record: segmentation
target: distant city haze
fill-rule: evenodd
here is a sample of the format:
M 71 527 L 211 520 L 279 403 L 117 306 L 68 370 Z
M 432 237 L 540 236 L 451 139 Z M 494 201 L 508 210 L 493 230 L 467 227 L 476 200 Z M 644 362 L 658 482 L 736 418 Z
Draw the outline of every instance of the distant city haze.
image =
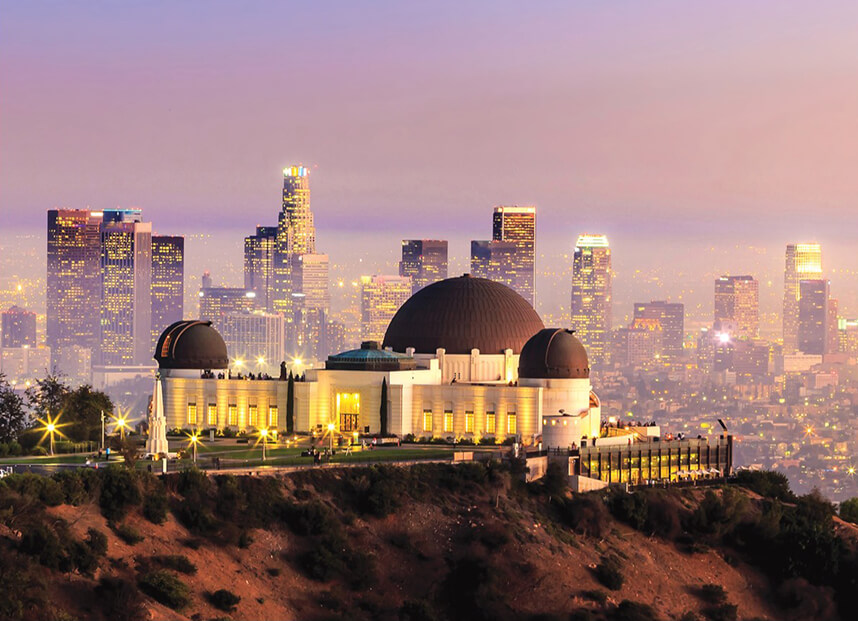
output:
M 537 308 L 542 314 L 568 312 L 571 253 L 579 232 L 606 233 L 613 249 L 615 318 L 620 323 L 635 301 L 666 298 L 685 302 L 690 326 L 711 319 L 713 280 L 722 273 L 750 273 L 759 277 L 762 313 L 780 311 L 784 246 L 792 241 L 821 241 L 824 267 L 844 317 L 858 314 L 855 258 L 849 247 L 858 223 L 858 115 L 858 4 L 771 2 L 731 5 L 672 2 L 638 3 L 432 3 L 427 5 L 257 2 L 240 9 L 227 2 L 183 3 L 150 2 L 83 9 L 79 3 L 5 3 L 0 24 L 0 278 L 7 289 L 16 275 L 43 276 L 46 209 L 140 207 L 159 233 L 187 235 L 186 292 L 192 297 L 202 270 L 211 269 L 215 282 L 241 285 L 241 239 L 258 224 L 276 225 L 284 166 L 301 162 L 311 168 L 318 245 L 331 255 L 331 283 L 369 273 L 394 273 L 402 238 L 450 239 L 450 275 L 468 271 L 468 240 L 489 238 L 493 205 L 537 205 Z

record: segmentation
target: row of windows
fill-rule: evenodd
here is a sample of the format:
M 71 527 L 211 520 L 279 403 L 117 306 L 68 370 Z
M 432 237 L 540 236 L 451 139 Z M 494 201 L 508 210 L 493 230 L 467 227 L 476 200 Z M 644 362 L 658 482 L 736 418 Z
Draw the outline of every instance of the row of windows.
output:
M 248 405 L 248 415 L 247 426 L 252 427 L 258 427 L 266 424 L 264 417 L 259 416 L 257 405 Z M 205 424 L 213 427 L 218 425 L 218 411 L 217 404 L 211 403 L 207 405 Z M 195 426 L 203 423 L 198 418 L 198 412 L 196 403 L 188 403 L 187 410 L 187 425 Z M 234 404 L 229 404 L 227 410 L 227 426 L 238 426 L 239 422 L 239 410 L 238 406 Z M 268 416 L 267 427 L 278 427 L 278 406 L 272 405 L 268 407 Z
M 493 434 L 497 432 L 497 415 L 493 412 L 487 412 L 485 419 L 485 433 L 489 434 Z M 434 418 L 432 410 L 424 410 L 423 415 L 422 428 L 423 432 L 430 433 L 434 431 Z M 443 432 L 452 434 L 454 422 L 452 410 L 445 410 L 443 418 Z M 515 413 L 509 413 L 506 417 L 506 433 L 513 435 L 517 433 L 517 418 Z M 475 433 L 475 420 L 473 411 L 465 411 L 465 424 L 464 433 Z

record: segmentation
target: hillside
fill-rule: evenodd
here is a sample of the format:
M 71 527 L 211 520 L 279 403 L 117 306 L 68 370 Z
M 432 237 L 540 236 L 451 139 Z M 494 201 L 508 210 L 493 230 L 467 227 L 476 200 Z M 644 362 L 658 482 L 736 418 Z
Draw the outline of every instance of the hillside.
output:
M 500 467 L 475 465 L 431 465 L 303 472 L 282 477 L 211 477 L 195 472 L 170 476 L 164 481 L 123 471 L 71 473 L 53 480 L 21 476 L 0 481 L 0 589 L 12 595 L 0 608 L 7 618 L 45 619 L 112 618 L 151 619 L 523 619 L 836 619 L 839 583 L 812 576 L 817 587 L 804 580 L 806 567 L 772 568 L 743 539 L 752 525 L 773 529 L 772 512 L 779 512 L 784 529 L 802 505 L 764 498 L 742 488 L 653 491 L 627 496 L 569 496 L 553 479 L 525 488 Z M 855 528 L 829 518 L 841 569 L 854 558 Z M 828 539 L 815 540 L 820 556 L 831 559 Z M 235 604 L 226 594 L 212 595 L 223 589 L 241 598 Z M 101 546 L 96 530 L 106 536 L 106 554 Z M 840 597 L 841 612 L 851 604 Z

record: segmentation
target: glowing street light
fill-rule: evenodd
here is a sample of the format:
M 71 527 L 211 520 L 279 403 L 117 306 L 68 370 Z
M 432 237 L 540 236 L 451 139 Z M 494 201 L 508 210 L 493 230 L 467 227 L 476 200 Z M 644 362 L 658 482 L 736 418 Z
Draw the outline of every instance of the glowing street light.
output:
M 191 434 L 188 434 L 189 442 L 192 448 L 193 462 L 195 465 L 197 461 L 197 445 L 201 442 L 198 430 L 194 430 Z
M 121 438 L 124 442 L 125 439 L 125 431 L 128 426 L 127 417 L 122 415 L 115 417 L 115 427 L 120 431 Z
M 257 357 L 256 361 L 259 366 L 261 366 L 265 364 L 265 360 L 264 356 L 261 356 Z
M 267 441 L 269 434 L 268 428 L 258 429 L 258 433 L 262 442 L 262 461 L 266 461 L 266 455 Z
M 41 429 L 44 432 L 40 442 L 44 441 L 45 437 L 49 437 L 49 441 L 50 455 L 54 456 L 54 435 L 57 434 L 64 438 L 62 432 L 58 430 L 62 425 L 58 423 L 60 417 L 52 418 L 49 415 L 45 420 L 41 419 L 37 419 L 42 426 Z
M 330 438 L 330 450 L 332 456 L 333 454 L 333 443 L 334 433 L 336 428 L 333 422 L 328 422 L 327 428 Z

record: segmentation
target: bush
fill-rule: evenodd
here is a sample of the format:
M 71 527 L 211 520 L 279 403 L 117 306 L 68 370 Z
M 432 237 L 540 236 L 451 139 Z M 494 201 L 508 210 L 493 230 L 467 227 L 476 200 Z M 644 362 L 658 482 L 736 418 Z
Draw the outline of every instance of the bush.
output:
M 724 603 L 719 605 L 706 608 L 702 612 L 705 618 L 711 621 L 736 621 L 738 614 L 738 606 L 728 603 Z
M 63 493 L 64 503 L 77 506 L 91 499 L 92 495 L 91 492 L 96 487 L 94 479 L 97 475 L 94 470 L 80 469 L 63 469 L 56 473 L 52 477 L 60 487 Z
M 162 524 L 167 520 L 168 506 L 168 499 L 166 493 L 163 489 L 156 489 L 147 494 L 143 502 L 142 513 L 147 520 L 155 524 Z
M 162 569 L 149 572 L 140 577 L 138 581 L 141 590 L 159 602 L 176 610 L 180 610 L 186 607 L 190 602 L 190 590 L 178 577 L 168 571 Z
M 121 466 L 109 466 L 101 476 L 101 486 L 99 501 L 102 513 L 110 521 L 121 520 L 132 506 L 138 505 L 141 501 L 141 495 L 137 479 L 133 472 Z
M 143 621 L 150 617 L 143 606 L 142 599 L 138 590 L 133 584 L 120 578 L 112 577 L 102 577 L 94 590 L 106 618 L 111 619 L 122 619 L 126 621 Z
M 144 538 L 142 534 L 131 526 L 125 523 L 122 523 L 118 525 L 112 525 L 112 528 L 117 535 L 128 545 L 135 545 L 143 540 Z
M 581 596 L 600 605 L 604 605 L 607 601 L 608 596 L 606 592 L 599 590 L 589 590 L 581 592 Z
M 600 495 L 592 494 L 573 494 L 571 498 L 566 500 L 561 507 L 561 516 L 564 523 L 577 532 L 594 537 L 602 537 L 609 521 L 608 510 Z
M 400 608 L 398 615 L 399 621 L 434 621 L 438 618 L 430 604 L 422 600 L 416 601 L 410 600 L 404 602 Z
M 839 516 L 844 520 L 853 523 L 858 523 L 858 498 L 851 498 L 844 501 L 840 504 Z
M 613 621 L 657 621 L 659 617 L 650 605 L 624 600 L 612 612 L 610 618 Z
M 595 573 L 596 578 L 602 585 L 611 590 L 620 590 L 624 583 L 624 578 L 622 574 L 620 564 L 616 558 L 612 557 L 603 557 L 600 563 L 596 566 Z
M 786 502 L 794 502 L 796 498 L 795 494 L 791 491 L 787 477 L 782 473 L 770 471 L 759 471 L 743 470 L 736 473 L 735 482 L 764 497 L 776 499 Z
M 229 612 L 233 611 L 237 606 L 241 600 L 241 597 L 236 595 L 230 591 L 225 589 L 221 589 L 209 595 L 209 601 L 217 608 L 224 611 Z
M 104 533 L 94 528 L 89 528 L 87 532 L 88 537 L 87 539 L 87 543 L 95 555 L 99 557 L 106 555 L 108 548 L 108 538 Z
M 62 504 L 65 500 L 65 495 L 62 488 L 54 479 L 29 473 L 15 474 L 8 476 L 3 479 L 6 485 L 21 495 L 26 496 L 33 499 L 37 499 L 49 506 L 56 506 Z
M 197 569 L 196 565 L 183 555 L 159 555 L 151 557 L 151 561 L 166 569 L 171 569 L 185 574 L 192 575 L 196 573 Z
M 19 550 L 23 553 L 37 558 L 41 564 L 52 569 L 58 569 L 65 555 L 64 550 L 56 533 L 44 524 L 36 523 L 23 530 Z
M 717 584 L 705 584 L 696 590 L 696 595 L 704 602 L 711 605 L 719 605 L 725 603 L 727 598 L 726 592 L 722 586 Z

